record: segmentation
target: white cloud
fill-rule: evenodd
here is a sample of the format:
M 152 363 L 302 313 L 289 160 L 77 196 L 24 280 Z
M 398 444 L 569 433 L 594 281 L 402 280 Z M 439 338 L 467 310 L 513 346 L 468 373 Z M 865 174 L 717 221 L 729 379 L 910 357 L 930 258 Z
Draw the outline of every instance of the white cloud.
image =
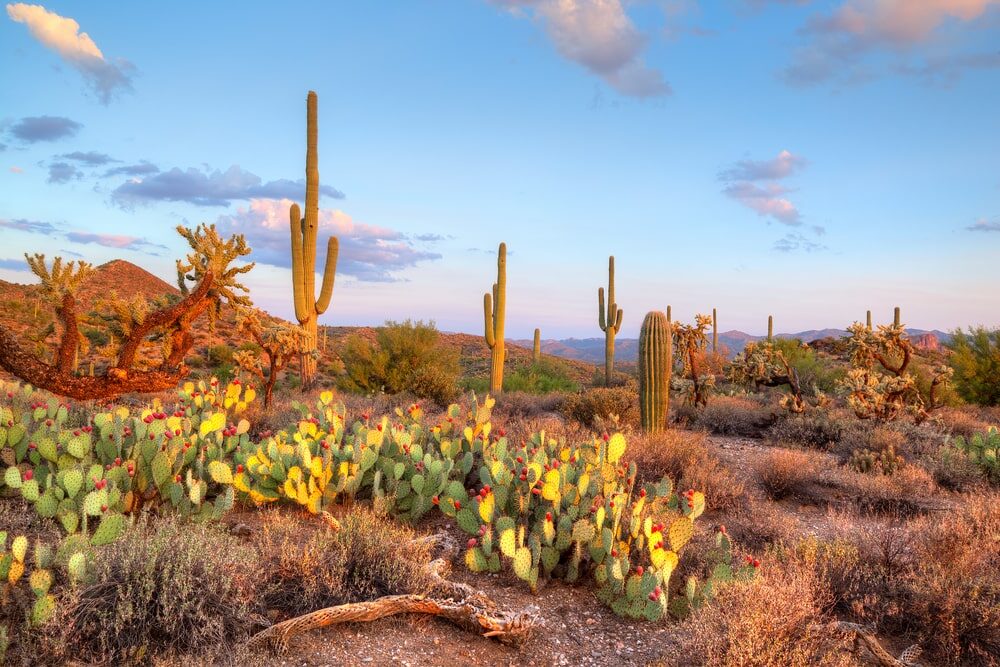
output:
M 13 21 L 25 24 L 33 36 L 44 46 L 54 51 L 67 63 L 79 71 L 103 103 L 107 104 L 118 90 L 131 90 L 131 73 L 134 68 L 129 62 L 121 59 L 116 62 L 107 60 L 92 38 L 86 32 L 80 32 L 80 26 L 77 21 L 48 10 L 42 6 L 23 3 L 6 4 L 7 14 Z
M 806 159 L 787 150 L 782 150 L 773 158 L 765 160 L 743 159 L 719 174 L 719 179 L 726 183 L 723 193 L 761 215 L 790 226 L 802 225 L 801 216 L 797 208 L 786 196 L 791 190 L 776 181 L 789 177 L 805 166 Z M 814 227 L 814 231 L 820 234 L 821 227 Z
M 495 4 L 508 8 L 516 15 L 530 15 L 543 26 L 549 38 L 562 56 L 581 65 L 598 76 L 620 93 L 637 97 L 664 96 L 673 92 L 660 71 L 649 67 L 642 61 L 641 56 L 648 40 L 635 26 L 625 11 L 620 0 L 494 0 Z

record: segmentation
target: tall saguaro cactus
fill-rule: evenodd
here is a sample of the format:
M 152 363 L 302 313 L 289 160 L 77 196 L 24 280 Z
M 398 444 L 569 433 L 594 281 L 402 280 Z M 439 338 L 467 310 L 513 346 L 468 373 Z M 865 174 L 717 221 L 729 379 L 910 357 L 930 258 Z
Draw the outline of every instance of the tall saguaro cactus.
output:
M 492 288 L 492 298 L 490 293 L 484 293 L 484 307 L 485 339 L 492 353 L 491 360 L 490 391 L 495 394 L 502 392 L 505 355 L 505 340 L 504 336 L 506 295 L 506 243 L 500 243 L 498 251 L 498 277 Z
M 717 312 L 715 308 L 713 308 L 712 313 L 712 350 L 713 354 L 717 353 L 718 342 L 717 319 Z
M 667 423 L 669 412 L 669 400 L 670 378 L 673 364 L 671 323 L 662 312 L 652 311 L 645 316 L 640 330 L 638 366 L 641 427 L 645 433 L 657 433 L 663 431 Z
M 901 309 L 897 305 L 894 309 L 894 318 L 893 323 L 896 327 L 900 326 L 901 322 Z
M 537 327 L 534 331 L 533 348 L 533 362 L 537 364 L 541 358 L 540 335 L 540 329 Z
M 317 95 L 311 90 L 307 97 L 307 143 L 305 217 L 302 217 L 298 204 L 292 204 L 289 211 L 292 257 L 292 272 L 295 315 L 303 330 L 300 363 L 301 380 L 303 389 L 311 388 L 314 382 L 316 369 L 318 316 L 327 310 L 332 296 L 339 249 L 338 237 L 329 237 L 327 244 L 327 253 L 322 285 L 319 298 L 315 297 L 315 276 L 318 224 L 319 180 L 317 142 Z
M 769 341 L 773 340 L 773 315 L 768 315 L 768 321 L 767 340 Z
M 599 326 L 605 333 L 605 380 L 606 386 L 611 386 L 614 367 L 614 347 L 616 334 L 620 331 L 623 314 L 622 309 L 618 307 L 615 298 L 615 281 L 614 256 L 609 256 L 609 279 L 608 284 L 607 307 L 605 307 L 605 299 L 604 288 L 599 288 L 598 292 L 599 310 Z
M 871 310 L 867 310 L 866 313 L 866 329 L 870 331 L 872 330 L 872 314 Z

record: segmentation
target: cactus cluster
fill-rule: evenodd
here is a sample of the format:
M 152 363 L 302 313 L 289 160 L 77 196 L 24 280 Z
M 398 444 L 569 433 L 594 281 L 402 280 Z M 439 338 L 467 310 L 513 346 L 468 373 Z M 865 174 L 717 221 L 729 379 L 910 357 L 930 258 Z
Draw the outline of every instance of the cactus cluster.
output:
M 85 544 L 71 538 L 64 540 L 54 547 L 37 540 L 32 548 L 27 537 L 23 535 L 12 536 L 8 547 L 8 532 L 0 529 L 0 582 L 7 583 L 0 592 L 0 603 L 8 595 L 11 588 L 24 581 L 31 590 L 35 599 L 27 618 L 31 624 L 37 626 L 43 624 L 53 617 L 57 607 L 56 597 L 50 592 L 59 577 L 71 585 L 83 582 L 86 576 L 88 550 Z M 29 558 L 29 547 L 32 552 Z
M 995 483 L 1000 483 L 1000 431 L 995 427 L 991 427 L 987 432 L 975 434 L 969 437 L 957 436 L 950 441 L 951 446 L 962 452 L 966 456 L 982 470 L 986 477 Z
M 905 459 L 896 453 L 894 446 L 890 444 L 880 451 L 874 452 L 866 448 L 858 450 L 854 450 L 849 460 L 849 465 L 858 472 L 865 473 L 891 475 L 904 465 Z
M 735 384 L 758 390 L 762 387 L 778 387 L 787 385 L 790 392 L 782 396 L 780 405 L 791 413 L 796 414 L 804 412 L 807 406 L 803 396 L 797 370 L 789 363 L 786 357 L 773 340 L 747 342 L 743 351 L 736 355 L 727 372 L 727 378 Z

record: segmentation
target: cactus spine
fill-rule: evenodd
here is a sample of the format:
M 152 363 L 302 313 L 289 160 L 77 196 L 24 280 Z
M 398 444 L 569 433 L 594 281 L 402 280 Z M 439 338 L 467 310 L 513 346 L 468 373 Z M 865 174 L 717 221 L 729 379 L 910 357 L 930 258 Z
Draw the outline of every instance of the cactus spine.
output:
M 607 303 L 607 309 L 605 304 L 604 288 L 599 288 L 598 292 L 599 310 L 599 326 L 605 333 L 606 344 L 605 355 L 605 385 L 611 387 L 614 367 L 614 352 L 615 336 L 620 330 L 623 313 L 622 309 L 618 307 L 615 300 L 614 265 L 614 256 L 609 256 L 609 273 Z
M 773 340 L 773 316 L 769 314 L 768 319 L 768 325 L 767 340 L 769 341 Z
M 894 316 L 893 323 L 896 327 L 900 326 L 901 322 L 901 314 L 900 307 L 894 307 Z
M 540 329 L 536 328 L 534 331 L 533 348 L 533 362 L 537 364 L 541 360 L 540 337 Z
M 340 241 L 335 237 L 329 237 L 327 245 L 327 254 L 319 300 L 315 296 L 315 273 L 318 218 L 319 184 L 317 142 L 317 95 L 311 90 L 307 97 L 307 143 L 305 217 L 302 217 L 298 204 L 292 204 L 289 211 L 292 254 L 292 268 L 295 315 L 303 330 L 300 364 L 302 387 L 309 388 L 313 385 L 316 371 L 317 333 L 317 317 L 327 310 L 332 296 Z
M 717 312 L 715 308 L 713 308 L 712 313 L 712 350 L 713 354 L 717 353 L 718 342 L 717 319 Z
M 866 326 L 867 330 L 871 331 L 872 329 L 872 314 L 871 310 L 867 310 L 866 313 Z
M 669 413 L 669 393 L 672 364 L 672 341 L 671 324 L 664 314 L 657 311 L 651 311 L 644 318 L 640 332 L 638 367 L 641 426 L 645 433 L 655 433 L 663 431 L 666 426 Z
M 490 391 L 495 394 L 502 391 L 505 354 L 505 341 L 504 337 L 506 293 L 506 243 L 500 243 L 498 251 L 498 273 L 497 282 L 493 284 L 492 293 L 484 293 L 484 300 L 485 339 L 492 353 L 491 360 Z

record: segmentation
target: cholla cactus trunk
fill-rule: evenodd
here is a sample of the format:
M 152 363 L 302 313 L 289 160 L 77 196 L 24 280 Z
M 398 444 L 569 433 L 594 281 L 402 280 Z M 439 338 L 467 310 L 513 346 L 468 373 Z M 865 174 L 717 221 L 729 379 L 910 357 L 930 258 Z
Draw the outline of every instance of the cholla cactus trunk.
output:
M 900 307 L 894 307 L 894 316 L 893 323 L 896 327 L 900 326 L 901 322 L 901 314 Z
M 672 364 L 672 344 L 671 323 L 662 312 L 652 311 L 645 316 L 640 332 L 638 365 L 641 426 L 645 433 L 658 433 L 665 429 L 669 413 L 669 393 Z
M 712 325 L 713 329 L 712 340 L 712 350 L 713 354 L 717 354 L 718 344 L 717 317 L 717 312 L 715 308 L 713 308 L 712 313 Z
M 607 305 L 605 306 L 604 288 L 599 288 L 598 292 L 599 310 L 599 326 L 605 333 L 605 386 L 611 386 L 613 378 L 614 367 L 615 339 L 616 334 L 620 331 L 623 313 L 622 309 L 618 307 L 615 298 L 615 281 L 614 256 L 609 256 L 609 277 L 608 284 Z
M 493 284 L 492 295 L 488 293 L 484 294 L 484 307 L 485 339 L 492 352 L 491 359 L 490 391 L 495 394 L 502 392 L 505 355 L 505 315 L 506 293 L 506 243 L 500 243 L 498 251 L 498 275 L 497 282 Z
M 290 224 L 295 315 L 303 330 L 300 362 L 302 389 L 312 388 L 315 380 L 318 325 L 318 316 L 326 311 L 329 305 L 333 290 L 339 246 L 338 238 L 332 236 L 328 241 L 327 254 L 322 286 L 319 299 L 315 298 L 315 275 L 318 220 L 319 182 L 317 141 L 317 95 L 310 90 L 307 97 L 307 144 L 305 218 L 296 203 L 290 207 Z
M 533 348 L 533 362 L 537 363 L 541 360 L 540 337 L 540 329 L 536 328 L 534 331 Z
M 866 313 L 866 326 L 867 330 L 871 331 L 872 329 L 872 314 L 871 310 L 867 310 Z
M 768 315 L 768 321 L 767 340 L 769 341 L 773 340 L 773 315 Z

